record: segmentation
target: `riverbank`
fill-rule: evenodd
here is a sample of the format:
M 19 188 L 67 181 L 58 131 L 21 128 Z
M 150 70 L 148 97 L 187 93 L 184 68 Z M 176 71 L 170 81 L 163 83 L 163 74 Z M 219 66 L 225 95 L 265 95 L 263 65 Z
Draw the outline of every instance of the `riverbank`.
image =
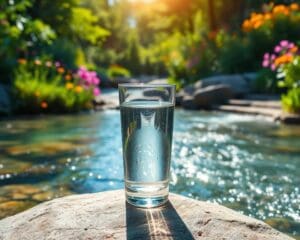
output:
M 300 115 L 283 112 L 280 100 L 280 95 L 260 94 L 256 94 L 250 89 L 256 77 L 256 73 L 246 73 L 244 74 L 224 75 L 205 78 L 185 87 L 176 93 L 176 106 L 186 109 L 197 110 L 209 110 L 234 113 L 243 114 L 258 115 L 267 117 L 274 121 L 278 121 L 287 124 L 300 124 Z M 93 102 L 94 110 L 99 111 L 111 109 L 118 109 L 119 106 L 118 93 L 116 88 L 118 83 L 139 83 L 162 84 L 168 83 L 167 78 L 158 79 L 148 76 L 144 76 L 139 79 L 121 78 L 113 83 L 105 82 L 104 86 L 109 86 L 112 88 L 102 88 L 102 94 L 96 97 Z M 0 114 L 6 116 L 10 114 L 12 105 L 9 95 L 9 87 L 0 85 Z
M 176 106 L 181 107 L 185 109 L 198 110 L 209 110 L 232 113 L 243 114 L 255 115 L 262 116 L 266 117 L 273 121 L 277 122 L 278 121 L 287 124 L 300 124 L 300 115 L 287 113 L 283 112 L 280 101 L 280 95 L 254 94 L 248 94 L 238 99 L 228 99 L 222 103 L 218 104 L 210 104 L 203 107 L 197 107 L 193 104 L 194 99 L 190 98 L 190 103 L 179 101 L 178 99 L 182 98 L 180 91 L 176 96 L 177 101 Z M 112 88 L 107 88 L 109 89 L 104 89 L 102 94 L 95 99 L 95 110 L 119 109 L 118 93 L 116 89 Z M 166 83 L 165 79 L 160 80 L 152 81 L 152 83 Z

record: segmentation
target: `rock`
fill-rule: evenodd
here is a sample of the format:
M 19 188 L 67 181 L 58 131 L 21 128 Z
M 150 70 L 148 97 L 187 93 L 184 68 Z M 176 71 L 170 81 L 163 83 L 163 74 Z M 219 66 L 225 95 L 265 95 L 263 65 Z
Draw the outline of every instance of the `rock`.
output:
M 5 197 L 9 199 L 20 200 L 22 200 L 29 199 L 31 196 L 32 195 L 42 191 L 38 188 L 30 185 L 28 184 L 12 184 L 14 185 L 9 185 L 1 187 L 0 190 L 0 195 Z
M 192 96 L 184 96 L 181 102 L 181 106 L 186 109 L 190 109 L 193 110 L 197 109 L 197 105 L 195 104 L 194 97 Z
M 177 94 L 179 96 L 183 96 L 181 97 L 186 96 L 192 96 L 194 93 L 196 89 L 194 85 L 189 85 L 180 90 Z
M 242 75 L 249 84 L 251 85 L 253 81 L 254 82 L 255 81 L 257 77 L 257 73 L 253 72 L 249 72 L 247 73 L 243 73 Z
M 176 103 L 177 105 L 181 105 L 183 100 L 185 96 L 195 96 L 196 92 L 207 87 L 213 86 L 224 85 L 228 86 L 230 89 L 232 93 L 231 92 L 231 97 L 241 97 L 250 92 L 252 83 L 255 79 L 256 77 L 256 73 L 245 73 L 245 74 L 223 75 L 209 77 L 198 81 L 193 84 L 188 85 L 178 92 L 176 98 Z
M 42 142 L 28 145 L 22 144 L 24 145 L 19 145 L 8 147 L 5 150 L 6 153 L 10 155 L 15 156 L 23 154 L 34 153 L 41 153 L 45 154 L 54 155 L 60 152 L 69 152 L 74 151 L 81 147 L 84 147 L 84 145 L 75 144 L 71 142 L 61 141 L 57 141 L 55 142 Z
M 214 76 L 210 77 L 197 81 L 194 85 L 195 89 L 203 88 L 214 85 L 220 85 L 220 84 L 229 86 L 231 88 L 232 92 L 234 95 L 234 97 L 240 97 L 250 92 L 250 85 L 247 80 L 243 75 L 238 74 L 235 74 L 231 75 L 226 75 Z M 250 78 L 250 75 L 246 75 Z
M 180 93 L 176 93 L 175 98 L 175 102 L 177 107 L 178 106 L 182 105 L 182 100 L 183 102 L 184 95 Z
M 1 84 L 0 85 L 0 115 L 5 114 L 5 115 L 10 114 L 12 109 L 11 108 L 11 102 L 10 98 L 9 89 L 8 87 Z
M 8 201 L 8 198 L 0 196 L 0 203 L 2 203 Z
M 195 89 L 194 85 L 189 85 L 187 86 L 179 91 L 180 92 L 176 93 L 176 105 L 183 105 L 183 103 L 182 104 L 184 97 L 186 101 L 189 97 L 191 97 L 195 91 Z M 185 106 L 187 104 L 185 103 L 184 103 Z
M 12 215 L 25 210 L 33 206 L 34 206 L 34 202 L 30 201 L 10 201 L 6 202 L 0 203 L 0 219 L 1 219 L 9 215 Z M 2 234 L 0 229 L 0 239 L 2 240 Z M 1 225 L 0 228 L 1 230 Z
M 221 104 L 229 100 L 233 95 L 230 87 L 226 85 L 218 85 L 214 86 L 210 86 L 200 89 L 196 90 L 194 94 L 194 102 L 197 107 L 204 108 L 210 108 L 212 105 L 217 104 Z
M 12 194 L 12 198 L 15 200 L 26 200 L 28 197 L 29 196 L 22 193 L 21 193 L 16 192 Z
M 289 124 L 300 124 L 300 114 L 283 113 L 282 113 L 280 117 L 279 115 L 279 120 L 284 123 Z
M 0 175 L 3 174 L 20 174 L 26 171 L 31 167 L 32 167 L 32 163 L 30 162 L 24 162 L 8 158 L 2 157 L 0 154 L 1 164 L 2 162 L 0 169 Z
M 105 91 L 100 95 L 95 97 L 94 102 L 94 106 L 95 110 L 102 110 L 113 109 L 117 109 L 119 106 L 119 100 L 118 91 L 114 89 L 110 89 L 109 91 L 108 89 Z
M 148 209 L 142 209 L 133 207 L 125 203 L 123 190 L 112 191 L 93 194 L 75 195 L 58 199 L 43 203 L 31 209 L 0 221 L 0 240 L 28 239 L 32 240 L 43 239 L 148 239 L 183 239 L 187 240 L 192 239 L 222 239 L 241 240 L 245 239 L 280 240 L 287 240 L 291 238 L 273 229 L 265 223 L 243 215 L 234 211 L 219 205 L 190 199 L 174 194 L 170 194 L 170 202 L 160 208 Z
M 46 191 L 46 192 L 37 193 L 32 196 L 32 199 L 37 201 L 41 201 L 39 202 L 49 200 L 54 198 L 55 194 L 55 193 L 50 191 Z
M 201 87 L 197 87 L 197 83 L 194 85 L 190 85 L 186 86 L 183 90 L 184 95 L 193 95 L 196 90 L 197 89 Z

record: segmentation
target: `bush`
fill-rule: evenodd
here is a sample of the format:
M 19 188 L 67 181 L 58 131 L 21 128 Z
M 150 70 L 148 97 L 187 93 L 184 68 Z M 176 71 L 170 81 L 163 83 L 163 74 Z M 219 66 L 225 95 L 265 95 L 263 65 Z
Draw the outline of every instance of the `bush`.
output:
M 287 94 L 282 95 L 281 100 L 283 108 L 284 108 L 287 112 L 296 113 L 300 114 L 300 88 L 293 88 L 288 91 Z
M 278 82 L 278 86 L 287 90 L 287 94 L 282 95 L 282 104 L 284 109 L 289 112 L 300 113 L 300 54 L 298 46 L 294 43 L 286 40 L 282 40 L 274 49 L 274 53 L 265 53 L 262 64 L 264 68 L 269 68 L 276 73 L 276 77 Z
M 273 71 L 272 71 L 269 69 L 264 68 L 259 71 L 257 77 L 254 82 L 254 84 L 252 87 L 255 92 L 260 93 L 278 93 L 280 92 L 280 88 L 278 87 L 278 83 L 276 77 L 276 73 Z
M 107 76 L 111 79 L 113 80 L 117 77 L 129 77 L 131 76 L 130 71 L 125 68 L 119 65 L 114 65 L 116 64 L 112 65 L 108 68 L 107 72 Z
M 245 42 L 246 50 L 248 53 L 249 58 L 247 59 L 248 63 L 248 68 L 247 70 L 251 71 L 260 69 L 261 63 L 260 59 L 266 51 L 271 51 L 276 44 L 282 39 L 287 39 L 291 41 L 296 41 L 300 39 L 300 30 L 299 26 L 300 22 L 300 8 L 297 3 L 293 3 L 289 5 L 265 5 L 264 10 L 260 13 L 252 13 L 250 17 L 243 22 L 242 27 L 244 34 L 242 40 Z
M 284 80 L 280 82 L 279 83 L 280 86 L 288 89 L 288 90 L 287 94 L 283 95 L 281 99 L 283 107 L 286 111 L 294 113 L 299 113 L 300 115 L 300 55 L 297 55 L 291 62 L 286 64 L 283 68 L 282 72 L 284 77 Z
M 221 73 L 235 73 L 246 72 L 251 70 L 251 65 L 253 61 L 252 51 L 249 50 L 249 42 L 236 35 L 231 35 L 223 31 L 218 31 L 215 42 L 217 54 L 218 55 L 217 62 L 217 71 Z
M 13 88 L 15 96 L 15 104 L 14 108 L 17 113 L 54 113 L 77 112 L 81 110 L 90 109 L 92 106 L 93 93 L 95 95 L 99 94 L 99 90 L 97 87 L 100 81 L 95 74 L 95 72 L 90 72 L 82 67 L 74 74 L 71 70 L 67 70 L 58 62 L 36 60 L 34 61 L 28 61 L 24 59 L 19 59 L 19 65 L 15 72 L 15 77 L 13 85 Z
M 213 69 L 215 58 L 215 54 L 209 43 L 206 39 L 201 36 L 196 37 L 192 33 L 182 34 L 177 32 L 171 35 L 163 41 L 152 50 L 157 53 L 157 54 L 166 67 L 168 72 L 169 77 L 169 81 L 176 84 L 179 87 L 192 83 L 198 80 L 202 77 L 208 76 L 213 73 Z

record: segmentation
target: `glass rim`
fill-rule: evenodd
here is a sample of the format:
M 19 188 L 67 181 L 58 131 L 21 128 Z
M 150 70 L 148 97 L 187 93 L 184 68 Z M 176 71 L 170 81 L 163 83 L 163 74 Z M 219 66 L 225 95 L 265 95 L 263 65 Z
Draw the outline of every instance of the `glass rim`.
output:
M 147 88 L 164 87 L 176 87 L 176 85 L 174 84 L 165 84 L 153 83 L 149 84 L 145 83 L 122 83 L 118 84 L 118 87 L 130 87 L 143 88 Z

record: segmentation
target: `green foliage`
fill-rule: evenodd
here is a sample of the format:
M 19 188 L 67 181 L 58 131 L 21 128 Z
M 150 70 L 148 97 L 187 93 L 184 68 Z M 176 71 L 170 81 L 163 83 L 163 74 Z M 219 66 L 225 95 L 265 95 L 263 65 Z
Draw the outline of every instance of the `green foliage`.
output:
M 15 72 L 14 87 L 15 100 L 14 105 L 15 112 L 22 113 L 55 113 L 78 112 L 78 111 L 91 108 L 91 101 L 93 97 L 92 92 L 85 90 L 74 81 L 73 83 L 69 82 L 65 83 L 65 77 L 68 75 L 70 78 L 70 74 L 64 75 L 62 74 L 63 68 L 60 67 L 61 73 L 58 73 L 56 67 L 45 66 L 39 59 L 35 62 L 25 62 L 19 65 Z M 50 63 L 52 62 L 48 61 L 46 62 Z M 67 80 L 71 81 L 71 79 Z
M 128 46 L 125 53 L 125 57 L 123 61 L 122 61 L 124 66 L 133 74 L 136 75 L 140 75 L 141 73 L 141 63 L 140 48 L 138 40 L 138 38 L 135 33 L 132 33 L 128 39 Z
M 113 80 L 114 79 L 117 77 L 129 77 L 131 76 L 130 71 L 123 67 L 118 65 L 111 65 L 108 69 L 106 74 L 107 74 L 108 77 Z
M 70 10 L 72 10 L 72 16 L 70 26 L 71 29 L 77 38 L 84 40 L 91 44 L 96 44 L 101 40 L 105 38 L 110 35 L 109 31 L 95 24 L 98 22 L 98 18 L 92 14 L 91 10 L 85 8 L 79 7 L 74 7 Z
M 288 112 L 295 113 L 296 113 L 300 114 L 300 88 L 294 88 L 289 90 L 288 90 L 287 94 L 282 95 L 281 100 L 283 108 Z
M 59 59 L 59 61 L 63 62 L 67 67 L 73 69 L 77 67 L 75 66 L 86 65 L 86 61 L 85 56 L 81 48 L 75 43 L 66 38 L 59 37 L 50 45 L 46 46 L 42 48 L 41 53 L 45 55 L 50 53 L 52 58 L 55 59 Z
M 300 56 L 297 56 L 292 62 L 287 64 L 282 67 L 281 73 L 283 74 L 284 78 L 283 80 L 279 82 L 279 86 L 282 87 L 287 88 L 287 94 L 283 95 L 281 99 L 283 107 L 286 111 L 294 113 L 300 113 Z
M 274 72 L 269 69 L 264 68 L 258 72 L 257 78 L 256 78 L 253 86 L 252 87 L 255 92 L 262 93 L 277 93 L 279 92 L 278 83 L 276 77 L 276 73 Z
M 8 80 L 11 76 L 13 69 L 16 65 L 16 61 L 18 54 L 27 52 L 33 46 L 37 46 L 43 44 L 51 44 L 52 40 L 57 36 L 49 25 L 45 24 L 42 20 L 33 18 L 28 12 L 32 5 L 31 1 L 25 0 L 20 0 L 18 1 L 1 1 L 0 4 L 0 73 L 4 79 Z
M 279 82 L 279 86 L 281 87 L 292 88 L 300 88 L 300 57 L 298 54 L 297 58 L 296 56 L 292 62 L 285 65 L 283 67 L 282 71 L 284 76 L 284 80 Z

